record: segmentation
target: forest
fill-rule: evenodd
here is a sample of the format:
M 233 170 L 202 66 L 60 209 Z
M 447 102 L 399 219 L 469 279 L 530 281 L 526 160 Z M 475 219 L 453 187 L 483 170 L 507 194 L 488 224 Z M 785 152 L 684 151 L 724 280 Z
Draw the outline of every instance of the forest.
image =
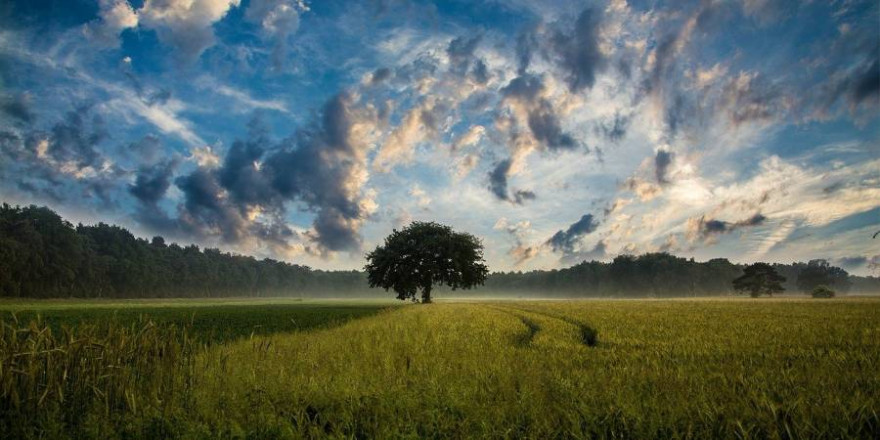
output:
M 170 243 L 157 236 L 149 240 L 137 237 L 123 227 L 99 223 L 95 225 L 73 225 L 48 207 L 0 205 L 0 297 L 52 298 L 67 297 L 92 298 L 191 297 L 254 297 L 287 296 L 344 297 L 384 296 L 382 290 L 368 290 L 365 273 L 358 271 L 324 271 L 272 259 L 263 259 L 223 252 L 218 249 Z M 483 287 L 470 292 L 458 291 L 454 295 L 498 295 L 568 297 L 673 297 L 734 295 L 731 281 L 742 273 L 742 266 L 721 258 L 700 262 L 663 253 L 636 255 L 619 255 L 610 262 L 586 261 L 565 269 L 542 271 L 491 273 Z M 774 268 L 786 278 L 786 293 L 799 293 L 821 284 L 829 285 L 839 292 L 880 292 L 880 278 L 852 276 L 822 260 L 813 260 L 807 263 L 774 264 Z M 440 296 L 453 294 L 447 289 L 439 288 Z

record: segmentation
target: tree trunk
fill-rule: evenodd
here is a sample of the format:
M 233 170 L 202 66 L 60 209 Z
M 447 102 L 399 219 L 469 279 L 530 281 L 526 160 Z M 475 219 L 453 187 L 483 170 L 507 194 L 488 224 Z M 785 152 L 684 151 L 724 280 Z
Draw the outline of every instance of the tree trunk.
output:
M 432 302 L 431 299 L 431 291 L 432 287 L 429 283 L 429 285 L 424 286 L 422 290 L 422 303 L 426 304 Z

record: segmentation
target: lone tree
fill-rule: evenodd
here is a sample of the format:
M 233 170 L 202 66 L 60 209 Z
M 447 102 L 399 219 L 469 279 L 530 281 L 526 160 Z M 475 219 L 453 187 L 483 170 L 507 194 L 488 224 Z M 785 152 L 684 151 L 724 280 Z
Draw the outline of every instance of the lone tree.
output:
M 785 290 L 782 284 L 787 279 L 779 274 L 770 264 L 758 262 L 746 267 L 743 275 L 733 280 L 733 286 L 735 290 L 741 293 L 749 293 L 751 297 L 756 298 L 765 293 L 770 296 L 774 293 L 779 293 Z
M 820 286 L 815 287 L 811 293 L 813 298 L 833 298 L 836 296 L 836 292 L 827 286 L 823 285 L 818 285 Z
M 470 234 L 454 232 L 450 227 L 432 222 L 414 222 L 400 231 L 395 230 L 386 238 L 385 242 L 367 255 L 366 269 L 370 287 L 380 287 L 386 290 L 393 289 L 401 300 L 411 299 L 416 302 L 418 290 L 421 290 L 421 303 L 430 303 L 432 287 L 436 285 L 446 285 L 455 290 L 459 288 L 466 289 L 483 284 L 488 274 L 488 267 L 483 263 L 482 244 L 479 239 Z

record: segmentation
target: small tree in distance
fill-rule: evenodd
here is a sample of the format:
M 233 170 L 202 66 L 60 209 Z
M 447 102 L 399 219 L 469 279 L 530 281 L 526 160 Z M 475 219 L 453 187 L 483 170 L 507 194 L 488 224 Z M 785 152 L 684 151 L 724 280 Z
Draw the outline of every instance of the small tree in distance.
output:
M 733 280 L 733 286 L 735 290 L 741 293 L 748 293 L 751 297 L 756 298 L 764 294 L 771 296 L 774 293 L 780 293 L 785 290 L 782 284 L 787 279 L 779 274 L 770 264 L 758 262 L 745 267 L 743 275 Z
M 488 269 L 483 260 L 482 245 L 479 239 L 469 233 L 457 233 L 447 226 L 432 222 L 414 222 L 401 230 L 395 230 L 386 238 L 384 243 L 368 254 L 366 269 L 370 287 L 380 287 L 386 290 L 393 289 L 397 294 L 397 298 L 403 300 L 410 299 L 417 301 L 417 293 L 420 289 L 422 303 L 430 303 L 433 285 L 445 285 L 455 290 L 459 288 L 468 289 L 484 283 L 488 273 Z
M 820 286 L 815 287 L 811 293 L 813 298 L 833 298 L 836 296 L 836 292 L 827 286 L 823 285 L 818 285 Z

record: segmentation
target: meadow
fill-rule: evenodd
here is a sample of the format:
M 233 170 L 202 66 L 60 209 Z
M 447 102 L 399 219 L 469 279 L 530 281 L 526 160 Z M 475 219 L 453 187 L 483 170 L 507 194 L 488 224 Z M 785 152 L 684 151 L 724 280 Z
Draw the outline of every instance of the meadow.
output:
M 851 298 L 830 300 L 781 299 L 518 301 L 451 301 L 425 305 L 392 306 L 389 302 L 173 302 L 26 302 L 0 303 L 3 319 L 0 342 L 0 433 L 5 438 L 520 438 L 880 438 L 880 300 Z

